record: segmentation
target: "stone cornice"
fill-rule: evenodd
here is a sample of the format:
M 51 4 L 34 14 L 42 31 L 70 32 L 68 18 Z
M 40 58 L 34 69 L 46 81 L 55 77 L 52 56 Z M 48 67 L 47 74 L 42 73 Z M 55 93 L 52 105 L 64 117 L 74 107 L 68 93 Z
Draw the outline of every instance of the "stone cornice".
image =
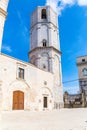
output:
M 87 81 L 87 78 L 86 77 L 84 78 L 85 77 L 81 78 L 80 77 L 79 81 Z
M 60 51 L 55 48 L 51 46 L 49 47 L 36 47 L 36 48 L 31 50 L 29 53 L 29 54 L 35 51 L 40 50 L 44 50 L 53 49 L 54 50 L 61 55 L 62 54 L 61 51 Z
M 33 25 L 31 27 L 31 31 L 33 27 L 34 28 L 35 25 L 40 24 L 46 24 L 46 25 L 50 23 L 51 24 L 57 29 L 58 29 L 57 25 L 54 25 L 53 23 L 46 20 L 45 21 L 37 22 Z
M 79 62 L 78 61 L 77 66 L 86 65 L 87 64 L 87 60 L 86 62 Z
M 7 12 L 5 11 L 0 7 L 0 13 L 1 13 L 6 17 L 7 16 Z

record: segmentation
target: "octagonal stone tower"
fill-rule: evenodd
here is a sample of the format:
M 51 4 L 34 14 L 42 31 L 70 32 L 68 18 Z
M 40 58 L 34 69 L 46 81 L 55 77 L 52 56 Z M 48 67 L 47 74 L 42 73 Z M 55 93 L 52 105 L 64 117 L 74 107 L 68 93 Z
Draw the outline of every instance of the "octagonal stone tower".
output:
M 1 52 L 2 38 L 3 37 L 4 25 L 6 19 L 7 13 L 7 9 L 9 0 L 0 0 L 0 52 Z
M 60 46 L 59 37 L 58 22 L 58 18 L 56 12 L 49 6 L 38 6 L 35 11 L 31 14 L 31 22 L 30 39 L 30 50 L 29 55 L 30 63 L 31 63 L 37 67 L 45 71 L 46 71 L 53 73 L 54 78 L 53 85 L 54 105 L 55 108 L 62 107 L 63 107 L 63 100 L 62 83 L 61 65 L 61 57 Z

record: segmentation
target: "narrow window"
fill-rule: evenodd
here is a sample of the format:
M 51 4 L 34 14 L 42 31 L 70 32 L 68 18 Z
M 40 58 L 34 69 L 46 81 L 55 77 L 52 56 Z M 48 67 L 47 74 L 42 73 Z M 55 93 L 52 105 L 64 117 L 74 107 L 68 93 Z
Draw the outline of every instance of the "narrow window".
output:
M 46 9 L 42 9 L 41 16 L 42 19 L 46 19 Z
M 46 69 L 46 67 L 47 66 L 43 65 L 43 69 Z
M 44 108 L 47 108 L 47 97 L 44 97 Z
M 44 47 L 48 46 L 46 44 L 46 40 L 43 40 L 43 47 Z
M 24 69 L 20 68 L 18 70 L 18 78 L 24 79 Z
M 82 72 L 83 72 L 83 76 L 87 76 L 87 69 L 85 67 Z

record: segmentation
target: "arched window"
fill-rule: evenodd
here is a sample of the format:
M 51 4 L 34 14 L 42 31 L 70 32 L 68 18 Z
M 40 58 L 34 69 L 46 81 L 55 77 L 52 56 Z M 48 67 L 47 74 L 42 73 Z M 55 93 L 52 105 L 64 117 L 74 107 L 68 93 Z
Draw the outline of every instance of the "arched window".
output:
M 42 9 L 41 16 L 42 19 L 46 19 L 46 9 Z
M 43 41 L 43 47 L 46 47 L 47 45 L 47 43 L 45 39 Z
M 87 76 L 87 69 L 85 68 L 81 71 L 83 72 L 83 76 Z

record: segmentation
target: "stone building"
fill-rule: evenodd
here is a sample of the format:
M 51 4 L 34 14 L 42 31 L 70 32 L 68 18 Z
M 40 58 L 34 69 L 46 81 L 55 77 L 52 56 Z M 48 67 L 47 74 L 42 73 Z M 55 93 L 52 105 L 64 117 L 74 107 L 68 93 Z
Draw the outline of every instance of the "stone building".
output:
M 67 108 L 76 108 L 87 107 L 86 100 L 85 92 L 80 93 L 76 94 L 70 94 L 67 92 L 65 92 L 64 95 L 64 107 Z
M 82 57 L 78 57 L 77 60 L 78 73 L 79 79 L 79 84 L 81 94 L 83 92 L 85 92 L 86 96 L 86 102 L 87 100 L 87 56 L 80 56 Z
M 0 103 L 2 106 L 2 110 L 50 110 L 59 108 L 63 107 L 63 95 L 62 84 L 61 63 L 61 53 L 60 49 L 59 36 L 57 20 L 57 15 L 53 9 L 49 6 L 40 6 L 36 8 L 36 9 L 31 15 L 30 39 L 30 48 L 29 57 L 30 63 L 27 63 L 9 56 L 1 53 L 0 56 L 0 95 L 1 99 L 2 99 Z M 1 21 L 4 26 L 5 18 L 5 17 L 7 13 L 6 11 L 8 3 L 8 0 L 1 0 L 0 3 L 0 11 L 4 10 L 3 11 L 4 13 L 0 12 L 0 23 Z M 0 40 L 2 39 L 3 31 L 3 26 L 0 25 Z M 2 19 L 2 14 L 4 15 L 3 17 Z
M 71 107 L 73 103 L 73 107 L 87 107 L 87 56 L 81 56 L 77 58 L 77 63 L 78 71 L 78 75 L 79 79 L 78 77 L 79 85 L 80 93 L 78 94 L 72 94 L 74 95 L 68 94 L 66 91 L 64 94 L 64 101 L 65 107 Z M 78 106 L 74 105 L 77 104 L 78 104 Z

